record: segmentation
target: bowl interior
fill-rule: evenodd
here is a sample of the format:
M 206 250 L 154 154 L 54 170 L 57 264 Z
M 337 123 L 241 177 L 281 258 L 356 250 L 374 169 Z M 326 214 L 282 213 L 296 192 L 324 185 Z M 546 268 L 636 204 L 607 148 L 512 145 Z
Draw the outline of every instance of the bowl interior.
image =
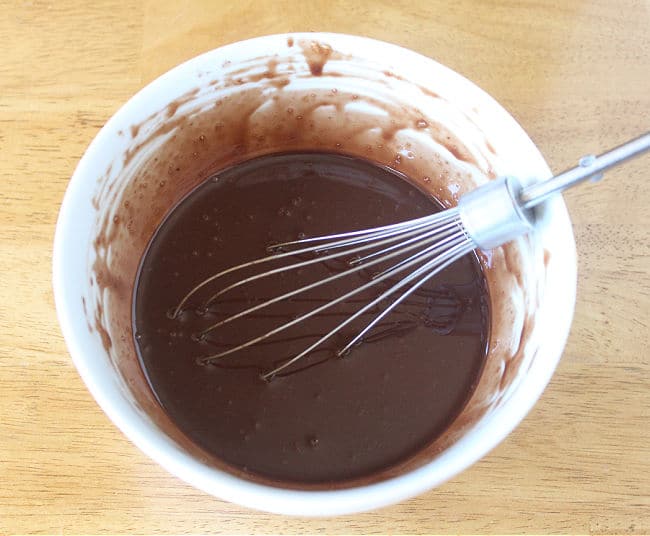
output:
M 365 510 L 394 502 L 439 484 L 471 464 L 502 440 L 531 408 L 549 380 L 564 346 L 573 313 L 576 274 L 575 251 L 568 213 L 560 197 L 552 200 L 540 211 L 535 233 L 481 256 L 490 288 L 492 320 L 488 360 L 478 388 L 456 422 L 425 450 L 406 462 L 376 475 L 372 482 L 352 482 L 313 491 L 248 480 L 190 442 L 160 408 L 144 377 L 136 356 L 131 323 L 132 295 L 139 261 L 152 235 L 168 211 L 211 173 L 248 158 L 278 152 L 321 150 L 359 156 L 399 170 L 446 205 L 455 206 L 460 195 L 497 176 L 510 174 L 528 180 L 550 176 L 548 166 L 523 130 L 494 100 L 468 81 L 430 59 L 392 45 L 363 38 L 333 34 L 296 34 L 265 37 L 238 43 L 204 54 L 170 71 L 139 92 L 112 117 L 90 145 L 71 180 L 59 215 L 54 250 L 54 290 L 61 326 L 76 367 L 103 409 L 134 443 L 176 475 L 217 496 L 249 506 L 289 514 L 327 515 Z

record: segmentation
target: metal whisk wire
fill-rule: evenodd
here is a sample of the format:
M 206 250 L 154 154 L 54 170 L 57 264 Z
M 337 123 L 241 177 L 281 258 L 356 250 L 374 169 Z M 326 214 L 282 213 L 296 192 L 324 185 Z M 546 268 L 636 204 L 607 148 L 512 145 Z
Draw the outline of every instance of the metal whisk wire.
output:
M 235 314 L 208 327 L 198 334 L 198 338 L 204 338 L 209 332 L 237 319 L 274 304 L 338 279 L 420 248 L 417 253 L 378 274 L 368 282 L 278 327 L 244 343 L 222 352 L 201 358 L 201 362 L 207 364 L 227 356 L 275 335 L 311 317 L 420 263 L 427 263 L 386 291 L 378 298 L 347 319 L 297 357 L 299 359 L 336 333 L 346 325 L 385 298 L 411 282 L 419 276 L 430 271 L 446 259 L 446 252 L 458 253 L 460 245 L 469 252 L 474 246 L 461 227 L 457 210 L 452 210 L 437 214 L 438 218 L 432 218 L 433 226 L 440 222 L 437 227 L 417 236 L 418 240 L 413 239 L 403 242 L 399 248 L 389 247 L 390 251 L 366 263 L 358 264 L 344 271 L 268 300 Z M 365 239 L 364 249 L 385 245 L 388 241 L 372 235 Z M 296 263 L 281 268 L 284 270 L 297 269 L 315 260 L 320 262 L 334 255 Z M 273 275 L 275 271 L 271 270 L 239 282 L 238 284 Z M 270 377 L 290 364 L 289 361 L 263 376 Z M 336 256 L 355 254 L 361 247 L 337 253 Z M 421 233 L 421 228 L 399 236 Z M 300 245 L 302 241 L 295 241 L 290 245 Z M 244 263 L 241 268 L 250 266 Z M 304 248 L 296 251 L 304 252 Z M 429 260 L 438 255 L 437 259 Z
M 204 307 L 208 306 L 218 297 L 228 291 L 251 281 L 286 271 L 360 252 L 373 247 L 398 241 L 415 235 L 419 232 L 433 229 L 439 224 L 447 223 L 456 216 L 452 213 L 448 214 L 444 212 L 405 222 L 363 230 L 311 238 L 271 245 L 267 248 L 270 252 L 279 251 L 281 252 L 228 268 L 213 275 L 204 280 L 191 289 L 180 301 L 171 313 L 171 318 L 176 318 L 191 298 L 202 289 L 215 281 L 235 272 L 243 270 L 250 267 L 304 254 L 317 253 L 359 244 L 367 244 L 352 250 L 347 250 L 271 270 L 240 281 L 221 290 L 204 302 Z M 304 247 L 296 250 L 281 251 L 286 248 L 314 243 L 329 242 L 325 245 L 317 245 Z M 381 243 L 368 244 L 373 240 L 385 238 Z
M 438 257 L 427 262 L 424 266 L 420 267 L 371 301 L 316 341 L 302 352 L 269 372 L 262 374 L 262 379 L 269 379 L 275 375 L 310 353 L 324 342 L 329 339 L 357 318 L 389 296 L 420 277 L 420 279 L 376 316 L 372 321 L 337 353 L 339 357 L 344 356 L 369 331 L 384 317 L 412 293 L 447 266 L 474 248 L 466 242 L 459 242 Z M 407 263 L 404 268 L 410 267 L 411 263 Z M 379 277 L 374 281 L 380 281 Z M 302 319 L 308 316 L 304 315 Z

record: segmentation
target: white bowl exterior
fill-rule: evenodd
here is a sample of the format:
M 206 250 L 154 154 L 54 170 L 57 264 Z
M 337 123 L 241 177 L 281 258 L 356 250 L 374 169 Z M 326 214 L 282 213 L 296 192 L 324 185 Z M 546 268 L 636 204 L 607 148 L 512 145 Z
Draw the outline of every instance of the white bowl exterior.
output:
M 119 148 L 116 134 L 161 109 L 172 99 L 205 82 L 206 76 L 225 60 L 235 63 L 285 43 L 289 35 L 295 39 L 314 39 L 331 44 L 336 50 L 353 51 L 355 56 L 392 66 L 399 65 L 401 73 L 414 82 L 426 85 L 428 78 L 445 79 L 449 92 L 443 96 L 450 101 L 473 102 L 481 111 L 488 139 L 505 140 L 520 157 L 508 163 L 509 172 L 522 177 L 547 177 L 550 172 L 540 153 L 519 125 L 493 99 L 461 76 L 430 59 L 400 47 L 366 38 L 336 34 L 310 33 L 268 36 L 237 43 L 203 54 L 169 71 L 136 94 L 107 122 L 90 145 L 74 172 L 63 201 L 55 234 L 53 261 L 53 282 L 56 307 L 63 334 L 76 367 L 91 393 L 112 421 L 145 453 L 179 478 L 217 497 L 249 507 L 282 514 L 310 516 L 330 516 L 364 511 L 395 503 L 435 487 L 471 465 L 493 448 L 510 433 L 534 405 L 549 381 L 561 356 L 568 335 L 574 308 L 576 280 L 575 246 L 566 207 L 559 197 L 548 202 L 539 238 L 556 252 L 547 270 L 547 282 L 544 299 L 536 315 L 536 323 L 552 336 L 544 337 L 539 351 L 544 357 L 535 359 L 510 396 L 495 410 L 487 414 L 462 438 L 430 463 L 401 476 L 378 483 L 343 490 L 307 491 L 284 489 L 254 483 L 205 465 L 192 457 L 161 432 L 125 395 L 119 378 L 98 338 L 88 331 L 78 289 L 89 280 L 84 245 L 90 243 L 95 214 L 91 203 L 99 170 L 105 169 L 115 155 L 126 150 L 128 139 Z

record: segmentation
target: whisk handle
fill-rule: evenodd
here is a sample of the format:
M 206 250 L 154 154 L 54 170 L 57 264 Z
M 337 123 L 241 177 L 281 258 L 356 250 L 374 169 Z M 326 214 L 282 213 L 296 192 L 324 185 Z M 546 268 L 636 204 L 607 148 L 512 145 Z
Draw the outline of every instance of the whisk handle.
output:
M 634 139 L 600 155 L 588 155 L 581 158 L 578 166 L 567 170 L 545 181 L 530 185 L 522 190 L 519 196 L 520 206 L 524 209 L 532 208 L 542 202 L 550 196 L 589 179 L 593 181 L 600 180 L 604 171 L 643 153 L 650 150 L 650 131 Z

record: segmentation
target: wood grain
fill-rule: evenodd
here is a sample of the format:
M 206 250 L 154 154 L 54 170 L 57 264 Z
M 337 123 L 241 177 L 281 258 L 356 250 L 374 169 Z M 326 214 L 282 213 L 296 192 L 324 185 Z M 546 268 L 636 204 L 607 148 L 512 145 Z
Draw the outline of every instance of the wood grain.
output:
M 242 0 L 232 3 L 113 0 L 91 2 L 65 1 L 0 2 L 0 42 L 4 43 L 0 61 L 0 254 L 2 260 L 0 326 L 0 533 L 29 532 L 387 533 L 512 532 L 649 533 L 650 521 L 650 162 L 647 157 L 609 175 L 602 184 L 573 191 L 566 196 L 574 223 L 580 261 L 576 318 L 564 357 L 547 391 L 522 425 L 485 459 L 437 490 L 392 507 L 360 515 L 314 520 L 266 515 L 218 501 L 183 484 L 145 457 L 111 424 L 86 391 L 67 354 L 55 317 L 50 278 L 51 246 L 58 208 L 73 167 L 98 129 L 127 98 L 159 74 L 194 55 L 229 42 L 267 33 L 313 30 L 360 34 L 397 43 L 432 57 L 470 78 L 504 104 L 526 129 L 556 170 L 572 163 L 577 156 L 618 143 L 650 128 L 650 3 L 646 0 L 498 1 L 340 1 Z

